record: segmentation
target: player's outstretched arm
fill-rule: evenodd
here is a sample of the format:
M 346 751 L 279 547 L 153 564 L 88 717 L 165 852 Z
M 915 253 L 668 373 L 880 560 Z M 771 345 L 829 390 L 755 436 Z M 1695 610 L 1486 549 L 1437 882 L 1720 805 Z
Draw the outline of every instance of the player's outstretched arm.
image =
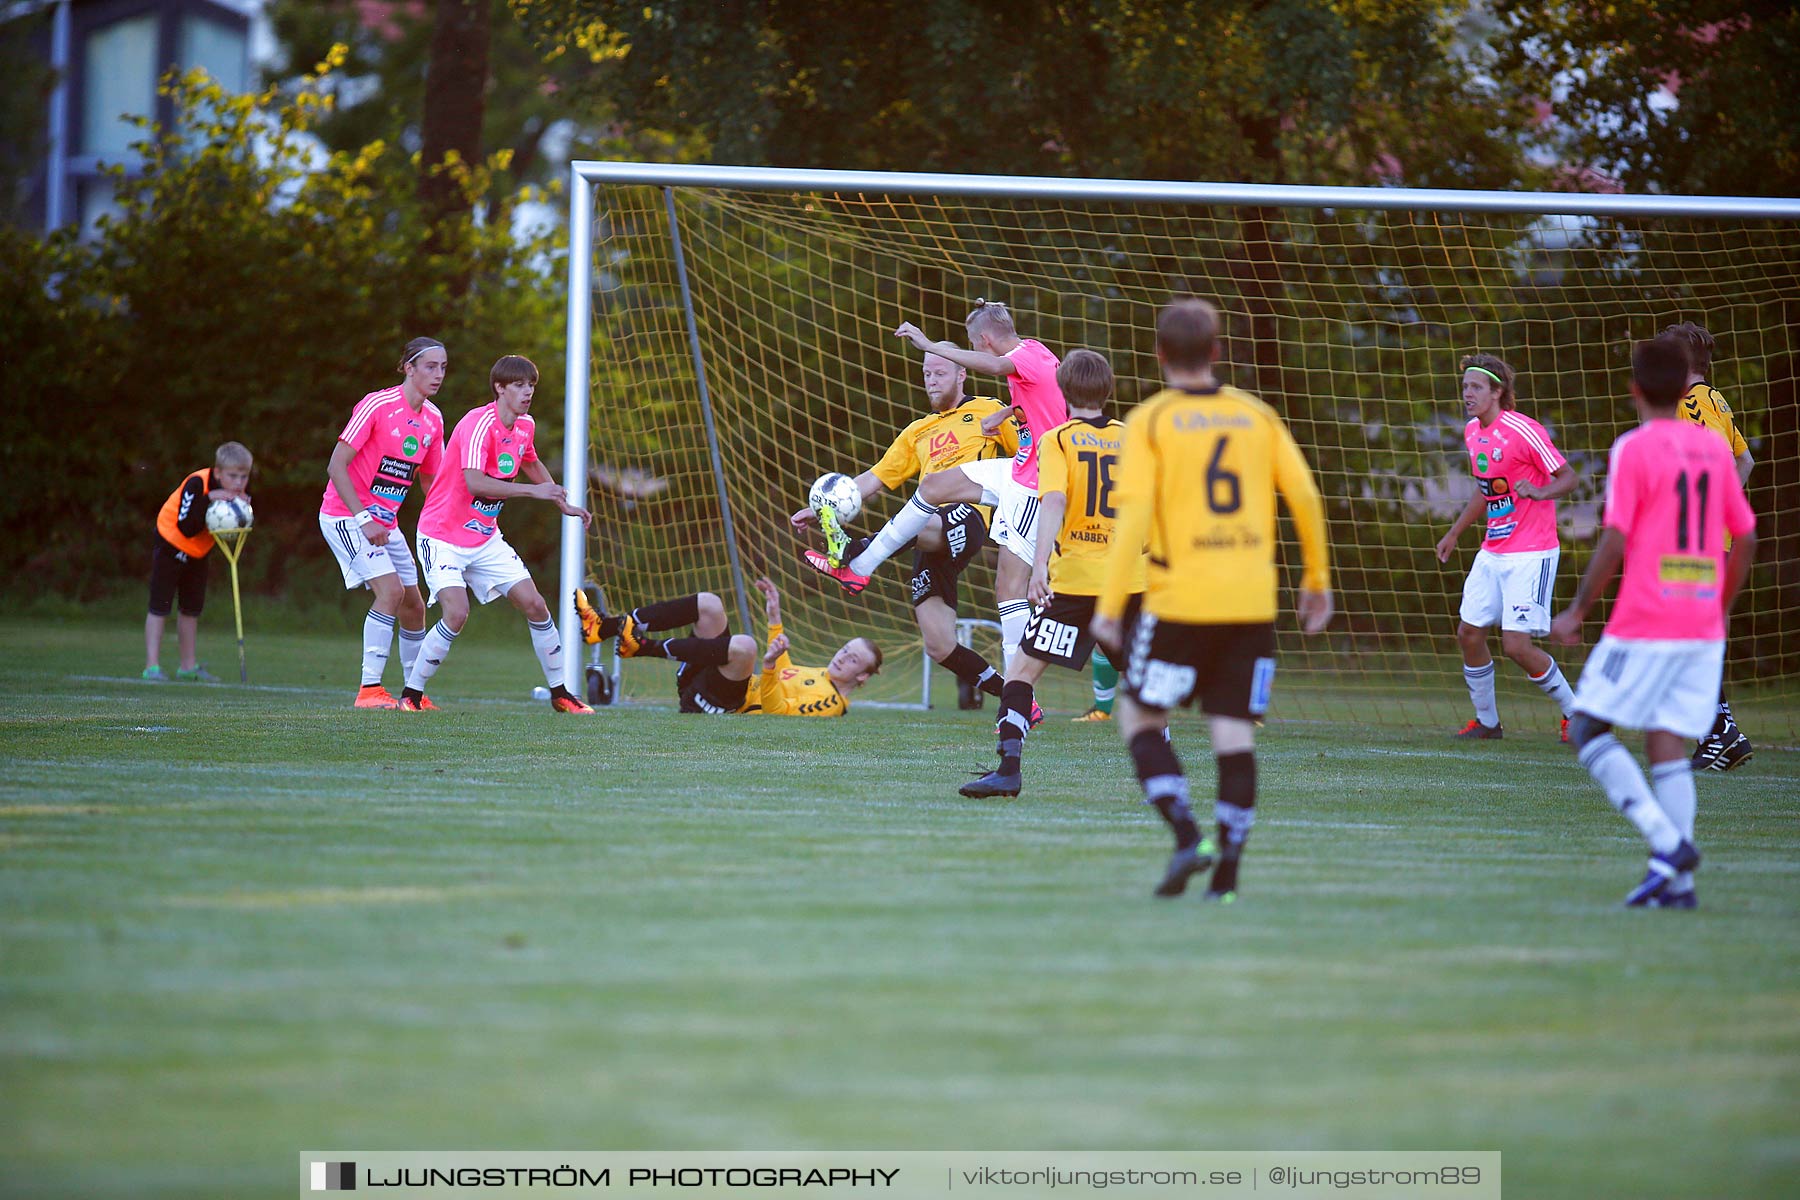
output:
M 586 509 L 568 502 L 566 489 L 556 484 L 551 474 L 541 461 L 535 459 L 522 465 L 521 473 L 527 476 L 537 489 L 548 489 L 536 492 L 537 497 L 551 500 L 563 515 L 581 518 L 584 528 L 591 527 L 592 515 Z
M 1017 368 L 1009 357 L 973 350 L 965 349 L 947 341 L 932 341 L 910 322 L 904 322 L 895 331 L 895 335 L 908 341 L 918 349 L 949 360 L 967 369 L 993 375 L 1006 376 L 1013 374 Z
M 772 630 L 782 625 L 778 590 L 771 580 L 765 577 L 755 579 L 754 585 L 765 598 L 765 614 L 767 623 Z

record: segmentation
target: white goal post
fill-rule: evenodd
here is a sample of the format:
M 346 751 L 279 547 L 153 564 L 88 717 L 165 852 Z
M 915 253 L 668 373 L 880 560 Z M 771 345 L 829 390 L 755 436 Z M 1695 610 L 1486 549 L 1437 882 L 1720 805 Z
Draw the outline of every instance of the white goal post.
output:
M 1137 206 L 1143 212 L 1234 210 L 1311 210 L 1322 221 L 1340 220 L 1337 214 L 1503 214 L 1552 220 L 1685 218 L 1703 222 L 1800 222 L 1800 199 L 1326 187 L 813 170 L 583 161 L 572 163 L 569 185 L 569 229 L 564 483 L 572 495 L 589 495 L 595 326 L 597 197 L 604 188 L 656 189 L 664 206 L 697 396 L 734 595 L 725 598 L 746 630 L 755 631 L 724 462 L 731 449 L 720 442 L 675 198 L 678 193 L 780 193 L 841 198 L 910 197 L 924 203 L 943 198 L 1059 206 Z M 579 646 L 580 631 L 572 596 L 589 579 L 588 540 L 578 519 L 562 519 L 559 623 L 566 646 Z M 579 654 L 565 656 L 568 686 L 580 693 L 584 663 Z

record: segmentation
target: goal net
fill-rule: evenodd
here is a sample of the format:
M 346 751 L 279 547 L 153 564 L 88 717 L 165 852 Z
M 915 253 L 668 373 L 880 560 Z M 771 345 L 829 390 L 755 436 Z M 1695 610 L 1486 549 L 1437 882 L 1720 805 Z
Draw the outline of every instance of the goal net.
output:
M 616 607 L 701 589 L 721 594 L 734 625 L 761 635 L 762 599 L 747 583 L 764 574 L 778 584 L 797 661 L 822 663 L 848 635 L 865 632 L 886 651 L 886 667 L 858 699 L 919 704 L 924 672 L 900 555 L 855 599 L 803 568 L 789 518 L 819 473 L 868 469 L 909 421 L 927 412 L 919 355 L 892 333 L 903 320 L 966 345 L 962 320 L 977 297 L 1006 301 L 1021 332 L 1059 353 L 1088 346 L 1113 363 L 1118 415 L 1160 387 L 1153 337 L 1155 312 L 1178 292 L 1213 298 L 1226 316 L 1221 378 L 1258 394 L 1283 415 L 1312 464 L 1327 502 L 1338 616 L 1327 637 L 1302 638 L 1291 615 L 1299 553 L 1284 515 L 1279 716 L 1429 725 L 1460 723 L 1469 709 L 1454 632 L 1461 587 L 1481 536 L 1472 528 L 1445 565 L 1433 548 L 1474 491 L 1462 438 L 1459 357 L 1494 352 L 1516 368 L 1519 409 L 1543 423 L 1580 474 L 1580 487 L 1558 506 L 1563 552 L 1554 598 L 1566 604 L 1595 544 L 1607 447 L 1636 421 L 1627 392 L 1630 344 L 1678 321 L 1697 321 L 1718 339 L 1710 380 L 1726 397 L 1758 463 L 1750 480 L 1762 551 L 1732 628 L 1726 681 L 1747 732 L 1788 740 L 1800 724 L 1800 203 L 1357 189 L 1290 189 L 577 163 L 570 266 L 570 479 L 584 479 L 596 522 L 585 542 L 564 548 L 565 584 L 586 574 Z M 1516 669 L 1502 662 L 1500 706 L 1509 728 L 1550 731 L 1558 714 Z M 994 619 L 992 551 L 963 579 L 959 616 Z M 623 695 L 652 701 L 672 697 L 666 665 L 626 666 Z M 1086 708 L 1086 680 L 1057 670 L 1045 677 L 1046 706 Z M 869 533 L 910 494 L 912 484 L 874 499 L 856 526 Z M 1004 381 L 970 374 L 970 393 L 1005 399 Z M 1574 678 L 1586 650 L 1547 647 Z M 929 699 L 951 705 L 954 681 L 938 670 Z M 997 662 L 997 641 L 976 628 L 974 646 Z

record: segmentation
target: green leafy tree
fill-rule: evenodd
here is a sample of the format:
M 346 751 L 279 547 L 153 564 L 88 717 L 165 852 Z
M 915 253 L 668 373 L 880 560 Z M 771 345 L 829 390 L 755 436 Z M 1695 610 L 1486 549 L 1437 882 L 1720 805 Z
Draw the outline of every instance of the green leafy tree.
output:
M 1305 0 L 1233 0 L 1227 3 L 1146 3 L 1087 0 L 1047 6 L 1018 0 L 928 0 L 914 5 L 676 0 L 649 6 L 620 0 L 540 0 L 518 8 L 539 45 L 608 42 L 620 51 L 576 82 L 580 89 L 658 126 L 702 131 L 719 161 L 790 166 L 1356 183 L 1394 176 L 1416 184 L 1509 185 L 1523 169 L 1512 142 L 1491 135 L 1521 124 L 1530 115 L 1490 86 L 1455 52 L 1454 6 L 1437 0 L 1321 5 Z
M 1572 166 L 1591 168 L 1617 179 L 1629 190 L 1700 194 L 1787 196 L 1800 194 L 1800 10 L 1785 0 L 1624 0 L 1601 4 L 1559 0 L 1495 0 L 1494 13 L 1502 27 L 1496 68 L 1525 94 L 1543 100 L 1544 135 Z
M 0 223 L 15 224 L 24 217 L 27 184 L 41 166 L 46 145 L 45 116 L 56 76 L 34 44 L 34 37 L 48 37 L 49 13 L 26 13 L 0 22 Z

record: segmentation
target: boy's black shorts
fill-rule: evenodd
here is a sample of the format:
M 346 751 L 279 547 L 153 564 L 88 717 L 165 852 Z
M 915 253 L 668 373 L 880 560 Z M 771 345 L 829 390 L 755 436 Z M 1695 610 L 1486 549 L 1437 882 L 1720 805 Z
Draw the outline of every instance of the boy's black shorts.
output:
M 207 586 L 208 561 L 205 557 L 195 558 L 174 547 L 159 534 L 154 534 L 149 589 L 148 614 L 154 616 L 167 617 L 178 598 L 180 614 L 197 618 L 203 611 Z
M 728 714 L 736 713 L 743 707 L 748 691 L 750 679 L 734 680 L 726 678 L 716 666 L 682 663 L 676 677 L 680 713 Z
M 1053 594 L 1051 600 L 1032 615 L 1024 629 L 1020 650 L 1036 659 L 1078 671 L 1085 668 L 1094 648 L 1094 638 L 1089 630 L 1097 598 L 1092 596 Z M 1139 609 L 1142 595 L 1132 595 L 1123 614 L 1122 626 L 1129 628 Z
M 1125 644 L 1127 662 L 1121 683 L 1126 694 L 1145 707 L 1165 710 L 1195 703 L 1208 715 L 1244 719 L 1260 718 L 1268 709 L 1275 670 L 1275 635 L 1273 622 L 1238 624 L 1187 624 L 1161 620 L 1144 611 L 1126 627 Z

